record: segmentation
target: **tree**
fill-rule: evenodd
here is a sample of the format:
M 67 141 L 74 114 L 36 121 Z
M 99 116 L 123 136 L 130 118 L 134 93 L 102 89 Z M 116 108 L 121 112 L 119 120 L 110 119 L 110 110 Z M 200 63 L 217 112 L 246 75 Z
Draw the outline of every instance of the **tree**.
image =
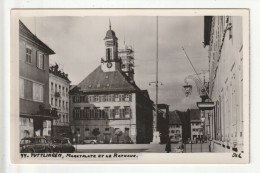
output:
M 117 143 L 119 143 L 119 135 L 120 137 L 123 133 L 120 129 L 116 129 L 115 132 L 116 137 L 117 135 Z
M 96 138 L 97 140 L 97 136 L 101 133 L 100 132 L 98 128 L 94 128 L 96 129 L 93 129 L 92 133 Z

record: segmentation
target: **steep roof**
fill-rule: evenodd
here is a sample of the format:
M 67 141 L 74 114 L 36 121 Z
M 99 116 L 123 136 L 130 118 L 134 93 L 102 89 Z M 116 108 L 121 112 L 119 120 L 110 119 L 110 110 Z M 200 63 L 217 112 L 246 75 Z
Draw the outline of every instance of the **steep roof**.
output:
M 32 42 L 41 49 L 45 51 L 45 53 L 51 54 L 55 54 L 55 52 L 44 43 L 38 38 L 19 20 L 19 35 L 26 39 L 27 40 Z
M 172 111 L 170 112 L 169 113 L 169 124 L 179 124 L 177 125 L 182 124 L 181 121 L 180 117 L 179 116 L 176 111 Z
M 201 118 L 200 120 L 201 115 L 200 114 L 200 110 L 198 109 L 191 109 L 190 112 L 190 118 L 191 122 L 201 122 Z
M 137 91 L 141 92 L 141 91 L 136 85 L 134 82 L 131 83 L 127 76 L 122 72 L 118 70 L 116 70 L 112 72 L 104 72 L 101 68 L 101 66 L 98 66 L 94 71 L 90 73 L 87 77 L 80 82 L 77 86 L 78 90 L 84 92 L 95 92 L 124 91 Z

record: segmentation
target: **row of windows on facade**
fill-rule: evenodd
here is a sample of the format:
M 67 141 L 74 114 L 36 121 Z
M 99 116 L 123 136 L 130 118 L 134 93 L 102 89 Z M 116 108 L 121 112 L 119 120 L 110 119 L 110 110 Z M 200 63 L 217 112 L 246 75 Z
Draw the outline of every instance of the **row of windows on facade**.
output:
M 59 114 L 59 117 L 61 117 L 57 120 L 55 121 L 58 123 L 68 123 L 69 121 L 69 116 L 67 115 L 63 115 Z
M 175 132 L 175 130 L 171 130 L 171 133 L 175 133 L 179 134 L 180 132 L 180 130 L 176 130 Z
M 62 95 L 63 95 L 67 94 L 68 97 L 68 89 L 69 88 L 60 85 L 54 84 L 56 83 L 51 82 L 50 90 L 53 91 L 62 93 Z
M 197 126 L 201 125 L 201 123 L 191 123 L 192 126 Z
M 109 132 L 114 131 L 114 132 L 120 128 L 114 128 L 114 130 L 110 130 L 113 128 L 106 127 L 108 128 L 104 128 L 103 131 L 105 132 Z M 92 130 L 89 129 L 91 128 L 85 127 L 84 131 L 87 132 L 91 132 L 95 129 L 98 129 L 96 130 L 101 131 L 101 129 L 99 128 L 92 128 Z M 124 131 L 125 129 L 124 133 L 127 134 L 129 133 L 129 128 L 125 128 Z M 76 133 L 80 133 L 81 131 L 81 129 L 80 128 L 76 128 Z
M 192 129 L 192 131 L 196 132 L 201 131 L 201 129 Z
M 116 107 L 113 109 L 111 109 L 109 107 L 102 109 L 96 108 L 92 109 L 88 108 L 81 109 L 79 108 L 75 108 L 73 112 L 74 112 L 73 117 L 75 119 L 129 119 L 131 115 L 131 108 L 129 107 L 125 107 L 122 109 L 119 108 L 121 107 Z
M 40 69 L 44 70 L 44 54 L 38 51 L 36 51 L 36 66 Z M 26 46 L 26 62 L 31 64 L 32 62 L 32 58 L 33 58 L 32 54 L 32 50 L 33 50 L 30 46 Z
M 20 97 L 20 98 L 25 99 L 31 100 L 39 102 L 43 102 L 43 85 L 26 79 L 20 78 L 19 81 L 19 87 L 20 93 L 19 91 Z
M 51 104 L 52 106 L 56 106 L 61 107 L 67 110 L 68 110 L 68 102 L 65 103 L 65 101 L 60 101 L 62 100 L 55 99 L 55 102 L 54 99 L 55 98 L 51 97 Z M 61 104 L 62 102 L 62 106 Z
M 86 96 L 86 95 L 77 96 L 73 96 L 72 99 L 73 99 L 73 103 L 91 102 L 117 102 L 124 101 L 128 102 L 132 101 L 132 95 L 130 94 L 112 94 L 108 95 L 90 95 Z

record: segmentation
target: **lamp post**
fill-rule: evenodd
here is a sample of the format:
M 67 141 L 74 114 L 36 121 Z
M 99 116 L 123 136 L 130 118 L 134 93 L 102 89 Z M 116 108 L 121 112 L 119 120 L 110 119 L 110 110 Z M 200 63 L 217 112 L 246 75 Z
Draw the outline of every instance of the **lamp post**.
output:
M 156 16 L 156 81 L 154 82 L 150 82 L 149 85 L 152 85 L 150 84 L 155 83 L 156 91 L 156 95 L 155 112 L 154 122 L 153 133 L 153 142 L 151 143 L 158 143 L 159 133 L 157 131 L 157 125 L 158 109 L 158 82 L 159 84 L 158 79 L 158 16 Z M 162 83 L 161 84 L 162 86 Z

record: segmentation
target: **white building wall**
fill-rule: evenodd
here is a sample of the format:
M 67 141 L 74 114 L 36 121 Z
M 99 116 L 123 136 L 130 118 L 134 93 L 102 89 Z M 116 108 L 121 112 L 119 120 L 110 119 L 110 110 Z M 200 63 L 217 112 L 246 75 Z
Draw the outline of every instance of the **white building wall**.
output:
M 52 108 L 54 108 L 58 109 L 58 114 L 60 117 L 61 118 L 53 122 L 54 124 L 52 125 L 63 126 L 68 126 L 69 124 L 69 93 L 68 95 L 69 89 L 69 81 L 66 80 L 51 73 L 49 75 L 49 98 L 50 99 L 49 102 L 50 103 Z M 55 83 L 57 86 L 57 92 L 61 93 L 60 94 L 60 97 L 55 97 Z M 57 99 L 57 103 L 55 105 L 55 99 Z M 53 89 L 52 86 L 52 82 L 53 84 Z M 64 90 L 63 92 L 63 88 L 64 86 Z M 59 106 L 59 102 L 60 100 L 60 104 Z M 64 101 L 64 105 L 63 107 L 63 103 Z M 59 88 L 60 85 L 60 90 Z
M 211 127 L 213 128 L 212 135 L 213 139 L 231 147 L 238 148 L 242 151 L 243 141 L 243 100 L 242 96 L 243 76 L 242 77 L 243 71 L 242 65 L 243 63 L 243 53 L 242 30 L 242 17 L 230 17 L 229 20 L 231 23 L 232 27 L 225 32 L 225 36 L 221 31 L 221 27 L 226 28 L 227 25 L 220 22 L 220 17 L 214 17 L 213 24 L 214 29 L 211 46 L 213 51 L 218 51 L 218 38 L 224 35 L 223 44 L 221 48 L 221 52 L 219 60 L 216 58 L 217 54 L 216 53 L 214 59 L 211 52 L 209 54 L 211 62 L 211 67 L 214 66 L 216 67 L 216 71 L 210 71 L 212 78 L 209 80 L 214 81 L 211 95 L 212 99 L 215 103 L 215 109 L 211 115 Z

